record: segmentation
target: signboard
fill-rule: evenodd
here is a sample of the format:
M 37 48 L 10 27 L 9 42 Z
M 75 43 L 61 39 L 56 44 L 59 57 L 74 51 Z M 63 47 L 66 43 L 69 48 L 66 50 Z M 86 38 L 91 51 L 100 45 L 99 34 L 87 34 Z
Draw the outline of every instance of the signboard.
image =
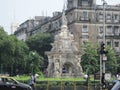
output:
M 107 61 L 107 56 L 105 55 L 103 55 L 102 58 L 103 61 Z

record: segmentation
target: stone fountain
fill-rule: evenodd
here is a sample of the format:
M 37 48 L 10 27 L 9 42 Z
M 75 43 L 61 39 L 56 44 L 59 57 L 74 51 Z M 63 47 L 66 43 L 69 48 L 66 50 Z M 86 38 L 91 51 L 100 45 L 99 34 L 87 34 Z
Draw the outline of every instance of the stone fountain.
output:
M 68 29 L 67 25 L 67 21 L 64 10 L 63 12 L 62 17 L 62 24 L 60 33 L 55 36 L 55 39 L 53 44 L 52 42 L 52 47 L 51 51 L 47 52 L 46 53 L 48 57 L 48 62 L 49 62 L 47 70 L 47 73 L 48 77 L 54 77 L 58 78 L 63 77 L 83 77 L 83 71 L 80 63 L 81 61 L 81 57 L 82 53 L 81 52 L 77 46 L 79 46 L 78 41 L 77 43 L 74 39 L 74 36 L 72 35 Z

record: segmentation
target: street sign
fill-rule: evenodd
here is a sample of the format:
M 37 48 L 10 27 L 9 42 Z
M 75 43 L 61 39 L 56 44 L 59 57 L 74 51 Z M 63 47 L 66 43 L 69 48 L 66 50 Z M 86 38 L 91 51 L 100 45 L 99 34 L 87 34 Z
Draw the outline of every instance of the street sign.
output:
M 104 54 L 103 53 L 102 59 L 103 61 L 107 61 L 107 56 Z

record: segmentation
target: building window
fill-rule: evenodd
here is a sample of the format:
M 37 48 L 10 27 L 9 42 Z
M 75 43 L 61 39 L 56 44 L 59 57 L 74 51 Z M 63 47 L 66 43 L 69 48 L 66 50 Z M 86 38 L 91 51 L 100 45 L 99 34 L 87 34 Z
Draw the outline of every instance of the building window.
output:
M 104 13 L 100 12 L 98 18 L 99 16 L 99 21 L 102 22 L 103 22 L 103 14 Z
M 107 14 L 106 20 L 107 22 L 111 22 L 111 14 Z
M 99 34 L 102 34 L 103 32 L 103 27 L 101 25 L 99 28 Z
M 111 19 L 111 15 L 109 14 L 107 14 L 107 19 Z
M 107 26 L 106 33 L 106 35 L 113 35 L 112 26 Z
M 82 5 L 88 5 L 88 0 L 82 0 Z
M 111 42 L 109 40 L 107 43 L 108 46 L 111 46 Z
M 119 15 L 115 14 L 114 17 L 114 21 L 115 23 L 119 22 Z
M 78 0 L 78 6 L 81 6 L 81 0 Z
M 119 19 L 119 17 L 116 13 L 116 15 L 114 15 L 114 19 L 117 20 Z
M 83 11 L 83 20 L 88 20 L 88 12 L 87 11 Z
M 119 47 L 119 42 L 115 42 L 115 47 Z
M 88 33 L 88 29 L 87 25 L 83 25 L 82 32 L 83 33 Z
M 98 28 L 98 33 L 101 38 L 103 35 L 103 27 L 101 26 L 99 27 Z
M 114 33 L 115 35 L 119 35 L 119 28 L 120 27 L 116 26 L 114 28 Z
M 68 8 L 72 8 L 73 4 L 72 6 L 73 2 L 73 0 L 68 0 L 67 8 L 68 6 Z

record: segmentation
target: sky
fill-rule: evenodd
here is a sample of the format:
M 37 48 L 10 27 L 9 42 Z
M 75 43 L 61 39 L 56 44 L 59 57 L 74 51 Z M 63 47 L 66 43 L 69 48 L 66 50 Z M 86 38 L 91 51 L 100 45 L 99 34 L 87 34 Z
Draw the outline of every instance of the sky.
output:
M 28 19 L 33 18 L 36 16 L 40 16 L 43 15 L 48 16 L 52 16 L 53 12 L 56 11 L 62 11 L 64 3 L 65 0 L 1 0 L 0 3 L 0 26 L 2 26 L 7 33 L 8 31 L 8 34 L 11 34 L 11 24 L 13 23 L 17 23 L 21 24 L 22 23 Z M 115 5 L 120 3 L 120 0 L 106 0 L 107 4 L 110 5 Z M 103 4 L 102 3 L 101 1 L 103 0 L 96 0 L 96 3 L 99 5 Z

